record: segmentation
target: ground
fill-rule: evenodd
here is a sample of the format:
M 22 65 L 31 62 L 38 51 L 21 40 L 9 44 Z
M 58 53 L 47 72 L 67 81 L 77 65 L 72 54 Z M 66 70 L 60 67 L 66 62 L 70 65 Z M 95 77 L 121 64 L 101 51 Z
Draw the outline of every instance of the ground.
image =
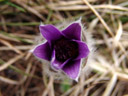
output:
M 0 96 L 128 96 L 128 35 L 128 0 L 66 0 L 0 0 Z M 89 39 L 93 40 L 89 43 L 93 43 L 93 54 L 88 63 L 88 67 L 89 71 L 81 75 L 78 82 L 73 81 L 65 79 L 66 80 L 55 80 L 54 76 L 47 77 L 45 73 L 43 72 L 42 63 L 29 52 L 34 46 L 36 43 L 36 37 L 40 35 L 39 28 L 40 23 L 47 24 L 59 25 L 65 22 L 74 21 L 80 18 L 82 16 L 82 23 L 86 29 L 83 34 L 90 34 L 93 36 Z

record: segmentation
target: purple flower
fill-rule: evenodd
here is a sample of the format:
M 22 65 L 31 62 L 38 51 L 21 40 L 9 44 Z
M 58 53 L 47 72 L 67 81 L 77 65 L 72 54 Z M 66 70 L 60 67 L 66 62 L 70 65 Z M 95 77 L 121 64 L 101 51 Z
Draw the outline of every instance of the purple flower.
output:
M 89 52 L 88 46 L 83 42 L 81 40 L 81 24 L 78 22 L 74 22 L 65 29 L 61 31 L 59 30 L 54 26 L 50 24 L 46 25 L 40 25 L 40 27 L 39 28 L 42 35 L 47 41 L 44 43 L 39 45 L 34 49 L 33 54 L 37 57 L 41 59 L 45 59 L 46 60 L 51 61 L 51 67 L 55 69 L 56 70 L 62 70 L 68 77 L 72 79 L 77 80 L 79 75 L 81 64 L 81 60 L 82 58 L 86 58 L 88 56 Z

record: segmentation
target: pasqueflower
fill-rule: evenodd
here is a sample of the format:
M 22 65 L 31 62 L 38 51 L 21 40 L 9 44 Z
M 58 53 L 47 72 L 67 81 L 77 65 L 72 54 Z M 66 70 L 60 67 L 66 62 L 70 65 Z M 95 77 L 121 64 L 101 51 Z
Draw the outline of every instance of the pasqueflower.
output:
M 42 35 L 46 40 L 46 42 L 42 44 L 36 46 L 36 47 L 33 52 L 33 54 L 37 57 L 41 59 L 44 59 L 51 62 L 51 67 L 55 70 L 60 70 L 64 72 L 68 77 L 75 80 L 78 79 L 79 73 L 80 73 L 81 61 L 82 58 L 87 58 L 87 57 L 89 53 L 89 49 L 86 43 L 81 41 L 81 24 L 79 22 L 75 22 L 71 24 L 68 27 L 63 30 L 60 30 L 58 29 L 54 26 L 50 24 L 44 25 L 40 25 L 39 28 Z

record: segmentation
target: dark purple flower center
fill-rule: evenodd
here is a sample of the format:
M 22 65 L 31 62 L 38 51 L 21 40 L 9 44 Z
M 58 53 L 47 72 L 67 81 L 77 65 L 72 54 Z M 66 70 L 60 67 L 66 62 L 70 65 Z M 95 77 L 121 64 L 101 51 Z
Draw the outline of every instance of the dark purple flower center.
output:
M 74 57 L 78 56 L 78 44 L 76 42 L 67 40 L 68 39 L 62 38 L 60 39 L 56 41 L 55 40 L 54 46 L 56 59 L 61 62 L 63 62 L 70 58 L 76 58 Z

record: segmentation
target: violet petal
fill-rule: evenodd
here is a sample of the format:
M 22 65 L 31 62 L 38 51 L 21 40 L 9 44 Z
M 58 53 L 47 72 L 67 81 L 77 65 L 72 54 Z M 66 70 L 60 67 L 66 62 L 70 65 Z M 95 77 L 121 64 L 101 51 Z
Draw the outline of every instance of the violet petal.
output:
M 67 28 L 62 31 L 62 32 L 65 36 L 66 37 L 70 39 L 80 40 L 81 38 L 81 27 L 79 23 L 74 23 L 70 25 L 67 27 Z
M 65 62 L 61 62 L 56 59 L 55 54 L 55 49 L 53 52 L 51 65 L 52 65 L 53 68 L 57 69 L 57 70 L 62 68 L 70 59 L 66 60 Z
M 48 40 L 49 41 L 53 41 L 58 39 L 62 37 L 62 34 L 61 33 L 57 28 L 50 24 L 46 25 L 40 25 L 39 30 L 40 28 L 40 31 L 44 38 Z
M 80 59 L 78 60 L 70 61 L 66 64 L 65 65 L 62 69 L 70 78 L 75 80 L 76 78 L 77 80 L 80 70 L 80 64 L 81 60 Z
M 76 40 L 72 40 L 76 42 L 77 42 L 78 46 L 79 54 L 78 55 L 75 59 L 75 60 L 87 57 L 89 53 L 90 52 L 88 47 L 86 43 L 81 41 Z
M 33 54 L 39 58 L 44 59 L 50 61 L 51 59 L 51 50 L 48 42 L 45 43 L 40 45 L 35 48 Z

